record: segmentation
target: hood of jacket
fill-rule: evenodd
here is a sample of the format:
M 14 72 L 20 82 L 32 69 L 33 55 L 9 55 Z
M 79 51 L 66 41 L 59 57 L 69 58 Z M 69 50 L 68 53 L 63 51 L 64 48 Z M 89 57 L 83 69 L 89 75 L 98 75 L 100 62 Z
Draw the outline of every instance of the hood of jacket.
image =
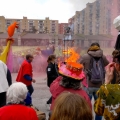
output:
M 88 54 L 92 56 L 93 57 L 102 57 L 103 55 L 103 50 L 99 50 L 95 51 L 88 51 Z

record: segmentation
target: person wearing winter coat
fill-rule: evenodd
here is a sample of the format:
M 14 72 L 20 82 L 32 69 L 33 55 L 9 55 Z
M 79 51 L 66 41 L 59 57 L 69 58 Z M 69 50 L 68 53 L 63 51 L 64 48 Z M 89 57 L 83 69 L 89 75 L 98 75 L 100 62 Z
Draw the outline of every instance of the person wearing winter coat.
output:
M 105 68 L 109 63 L 107 59 L 103 53 L 103 50 L 101 50 L 100 45 L 97 43 L 92 43 L 89 49 L 88 48 L 87 54 L 83 55 L 80 60 L 80 63 L 83 64 L 85 73 L 86 73 L 87 83 L 88 84 L 87 89 L 85 85 L 84 88 L 88 94 L 91 100 L 92 100 L 92 98 L 93 96 L 95 101 L 96 100 L 98 96 L 96 95 L 98 94 L 96 94 L 100 87 L 104 82 L 105 72 Z M 101 116 L 97 116 L 96 114 L 95 120 L 102 120 L 102 117 Z M 100 76 L 98 77 L 97 75 L 98 75 Z M 98 73 L 96 74 L 94 73 Z M 95 72 L 92 72 L 93 71 Z
M 48 65 L 46 70 L 47 74 L 47 86 L 50 87 L 51 83 L 59 76 L 58 72 L 58 68 L 55 62 L 56 58 L 56 56 L 54 55 L 50 55 L 48 58 L 47 63 L 48 61 Z M 51 104 L 52 100 L 52 97 L 50 97 L 50 98 L 47 102 L 47 104 Z

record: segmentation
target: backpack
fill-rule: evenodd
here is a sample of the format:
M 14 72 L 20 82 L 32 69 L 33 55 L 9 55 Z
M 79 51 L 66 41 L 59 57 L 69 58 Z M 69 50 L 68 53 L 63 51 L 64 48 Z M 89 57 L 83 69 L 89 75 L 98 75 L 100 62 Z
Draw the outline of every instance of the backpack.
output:
M 90 65 L 88 71 L 87 69 L 87 74 L 90 81 L 94 84 L 98 84 L 102 82 L 103 82 L 103 81 L 105 77 L 105 71 L 104 67 L 103 58 L 102 57 L 98 59 L 95 58 L 91 56 Z

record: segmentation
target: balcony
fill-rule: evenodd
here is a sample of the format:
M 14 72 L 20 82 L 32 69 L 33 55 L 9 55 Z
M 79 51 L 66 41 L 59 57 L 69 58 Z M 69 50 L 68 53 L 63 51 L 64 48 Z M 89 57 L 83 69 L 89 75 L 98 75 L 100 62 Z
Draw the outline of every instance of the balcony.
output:
M 43 21 L 38 21 L 38 23 L 43 24 L 45 22 Z

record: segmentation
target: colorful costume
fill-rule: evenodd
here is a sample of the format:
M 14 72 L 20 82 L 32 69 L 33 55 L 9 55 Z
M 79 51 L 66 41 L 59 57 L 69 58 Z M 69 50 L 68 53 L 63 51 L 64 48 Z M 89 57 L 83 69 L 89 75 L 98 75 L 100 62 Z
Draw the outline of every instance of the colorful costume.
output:
M 21 82 L 28 86 L 32 84 L 31 81 L 30 79 L 30 81 L 26 80 L 24 76 L 27 75 L 29 75 L 32 79 L 32 67 L 31 63 L 29 63 L 26 59 L 22 64 L 18 73 L 18 75 L 16 80 L 17 82 Z
M 18 28 L 18 25 L 15 21 L 13 24 L 8 27 L 8 32 L 9 38 L 7 40 L 7 45 L 3 52 L 2 54 L 1 52 L 0 60 L 4 62 L 5 63 L 7 63 L 7 59 L 9 54 L 10 48 L 11 45 L 14 40 L 13 41 L 12 37 L 14 34 L 15 28 Z M 10 62 L 10 61 L 9 60 L 9 62 Z
M 32 66 L 30 62 L 26 60 L 22 63 L 22 64 L 18 73 L 18 75 L 16 79 L 17 82 L 21 82 L 25 84 L 27 87 L 30 94 L 31 96 L 34 90 L 32 84 L 32 75 L 33 77 L 32 70 Z

